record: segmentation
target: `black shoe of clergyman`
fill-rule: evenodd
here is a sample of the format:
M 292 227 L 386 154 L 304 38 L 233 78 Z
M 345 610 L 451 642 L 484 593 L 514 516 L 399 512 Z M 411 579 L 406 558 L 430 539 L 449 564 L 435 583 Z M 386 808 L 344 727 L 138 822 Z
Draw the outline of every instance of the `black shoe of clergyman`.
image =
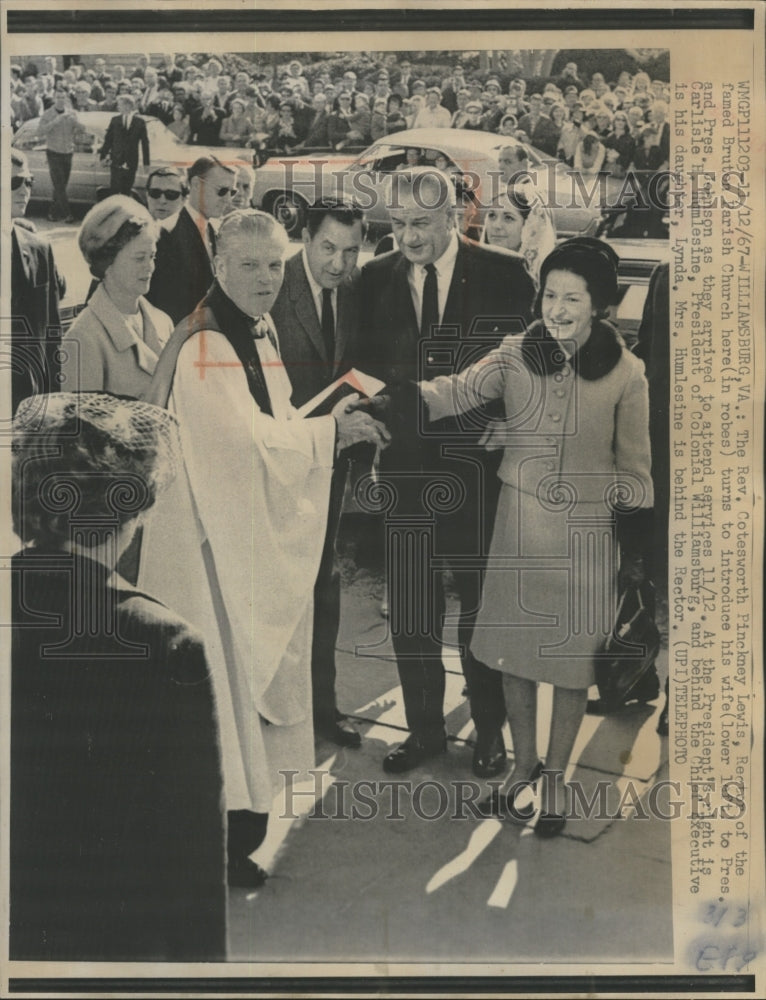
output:
M 473 754 L 472 765 L 473 773 L 478 777 L 493 777 L 503 772 L 507 764 L 507 755 L 502 734 L 496 731 L 490 735 L 478 736 Z
M 267 873 L 255 862 L 248 858 L 238 858 L 229 861 L 227 868 L 227 883 L 229 887 L 236 888 L 256 889 L 261 887 L 268 877 Z
M 352 748 L 360 748 L 362 740 L 360 733 L 351 727 L 342 725 L 337 722 L 329 726 L 316 727 L 316 735 L 341 747 Z
M 441 754 L 446 751 L 446 736 L 426 741 L 413 733 L 398 747 L 385 756 L 383 763 L 383 770 L 389 773 L 403 773 L 416 767 L 427 759 Z

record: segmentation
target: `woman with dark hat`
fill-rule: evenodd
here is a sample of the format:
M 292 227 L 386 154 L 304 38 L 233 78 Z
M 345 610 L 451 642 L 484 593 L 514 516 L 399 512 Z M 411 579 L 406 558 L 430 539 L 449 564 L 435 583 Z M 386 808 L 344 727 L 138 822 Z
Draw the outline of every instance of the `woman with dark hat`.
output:
M 473 635 L 472 652 L 479 660 L 502 672 L 515 759 L 506 794 L 486 802 L 484 808 L 527 822 L 535 811 L 517 801 L 520 791 L 540 778 L 541 810 L 534 830 L 539 837 L 554 837 L 564 829 L 566 807 L 563 780 L 586 707 L 588 687 L 594 683 L 593 657 L 611 630 L 616 584 L 616 550 L 621 547 L 620 580 L 638 584 L 643 580 L 642 541 L 651 522 L 653 492 L 650 468 L 647 385 L 642 363 L 626 349 L 616 329 L 603 319 L 617 299 L 617 256 L 607 244 L 593 238 L 576 238 L 560 244 L 546 257 L 541 269 L 536 321 L 523 337 L 507 337 L 500 347 L 459 375 L 418 383 L 431 421 L 462 414 L 502 398 L 506 417 L 494 427 L 491 442 L 504 450 L 499 472 L 502 485 L 480 608 Z M 553 710 L 544 768 L 537 755 L 537 689 L 540 682 L 553 685 Z
M 58 393 L 30 397 L 21 403 L 13 422 L 12 471 L 14 529 L 24 547 L 12 561 L 10 896 L 10 958 L 18 960 L 119 961 L 223 961 L 226 950 L 225 826 L 217 717 L 209 668 L 201 640 L 178 615 L 116 574 L 115 565 L 159 493 L 172 481 L 179 458 L 176 420 L 162 408 L 101 393 Z

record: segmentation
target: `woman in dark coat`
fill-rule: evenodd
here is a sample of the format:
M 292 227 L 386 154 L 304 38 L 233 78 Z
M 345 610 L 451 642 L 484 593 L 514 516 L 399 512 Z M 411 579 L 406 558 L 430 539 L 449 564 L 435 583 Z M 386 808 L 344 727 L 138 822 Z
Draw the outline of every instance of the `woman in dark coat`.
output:
M 13 621 L 11 710 L 10 957 L 17 960 L 158 961 L 224 960 L 226 947 L 225 833 L 217 717 L 204 649 L 198 637 L 180 617 L 112 572 L 140 519 L 173 474 L 174 420 L 167 412 L 147 404 L 99 393 L 57 394 L 25 400 L 14 419 L 13 456 L 14 527 L 26 547 L 13 558 Z
M 653 491 L 650 467 L 647 384 L 642 363 L 625 348 L 616 330 L 602 319 L 617 297 L 617 257 L 600 239 L 580 238 L 561 243 L 546 258 L 540 271 L 539 317 L 523 338 L 509 336 L 499 348 L 459 375 L 418 383 L 431 420 L 443 419 L 503 399 L 506 416 L 489 437 L 493 447 L 504 447 L 499 473 L 502 485 L 482 596 L 470 651 L 476 658 L 501 672 L 516 761 L 502 805 L 516 819 L 532 820 L 535 811 L 517 806 L 517 794 L 542 774 L 541 809 L 534 832 L 541 837 L 554 837 L 564 828 L 566 808 L 563 779 L 586 707 L 588 687 L 594 683 L 594 656 L 613 626 L 616 541 L 621 547 L 620 582 L 640 583 L 643 579 L 642 548 L 652 522 Z M 554 686 L 553 711 L 544 769 L 536 754 L 537 686 L 542 681 Z M 485 806 L 497 812 L 501 804 L 496 797 Z

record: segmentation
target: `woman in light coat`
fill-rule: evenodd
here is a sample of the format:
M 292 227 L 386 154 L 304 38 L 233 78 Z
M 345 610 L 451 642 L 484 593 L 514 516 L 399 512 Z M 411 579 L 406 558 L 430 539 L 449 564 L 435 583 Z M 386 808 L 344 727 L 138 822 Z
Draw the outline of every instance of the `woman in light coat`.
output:
M 594 683 L 593 657 L 611 631 L 615 595 L 617 542 L 621 549 L 620 582 L 641 583 L 643 578 L 642 548 L 651 520 L 653 499 L 648 420 L 648 391 L 642 363 L 626 349 L 617 331 L 602 319 L 617 297 L 617 257 L 608 245 L 593 238 L 578 238 L 562 243 L 547 256 L 540 271 L 539 317 L 523 337 L 512 337 L 460 375 L 418 383 L 430 421 L 455 416 L 502 398 L 506 415 L 491 434 L 492 445 L 505 449 L 498 474 L 502 485 L 482 597 L 471 648 L 477 659 L 502 672 L 515 759 L 506 796 L 486 802 L 485 809 L 529 821 L 535 812 L 516 805 L 518 792 L 541 777 L 541 810 L 534 832 L 541 837 L 554 837 L 564 828 L 566 811 L 563 779 L 586 707 L 588 687 Z M 554 686 L 553 710 L 544 769 L 537 756 L 537 685 L 542 681 Z
M 130 196 L 114 195 L 94 206 L 84 218 L 77 241 L 93 276 L 101 280 L 86 306 L 65 336 L 62 344 L 64 389 L 70 391 L 104 391 L 140 398 L 148 388 L 160 353 L 173 328 L 171 318 L 144 299 L 153 273 L 158 227 L 147 210 Z

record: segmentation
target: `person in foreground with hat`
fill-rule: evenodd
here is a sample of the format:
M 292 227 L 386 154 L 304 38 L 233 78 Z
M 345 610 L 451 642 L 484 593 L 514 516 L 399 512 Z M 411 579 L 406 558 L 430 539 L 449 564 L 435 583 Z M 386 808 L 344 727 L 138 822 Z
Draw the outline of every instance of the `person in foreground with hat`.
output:
M 221 723 L 228 833 L 228 885 L 255 889 L 266 879 L 263 871 L 250 857 L 265 837 L 269 811 L 283 781 L 314 766 L 311 688 L 311 661 L 314 588 L 326 534 L 333 464 L 347 446 L 365 440 L 384 449 L 389 437 L 384 427 L 366 414 L 348 411 L 343 399 L 330 415 L 301 420 L 291 405 L 292 389 L 270 312 L 282 284 L 287 235 L 275 218 L 257 210 L 237 210 L 225 216 L 218 229 L 214 283 L 197 308 L 176 328 L 154 375 L 150 399 L 177 414 L 186 471 L 159 504 L 156 518 L 148 527 L 140 578 L 143 586 L 162 596 L 203 632 L 212 667 Z
M 607 244 L 592 238 L 575 238 L 558 245 L 542 264 L 536 311 L 539 318 L 522 337 L 508 336 L 500 347 L 460 374 L 417 383 L 431 422 L 504 400 L 505 417 L 492 432 L 491 443 L 504 449 L 499 471 L 501 491 L 471 652 L 479 660 L 501 672 L 516 762 L 504 794 L 485 800 L 481 811 L 527 822 L 534 818 L 535 808 L 517 801 L 521 792 L 542 777 L 541 806 L 534 833 L 548 839 L 564 830 L 566 806 L 562 781 L 586 707 L 588 687 L 594 682 L 593 658 L 612 627 L 616 535 L 622 551 L 620 579 L 636 584 L 643 582 L 642 545 L 652 521 L 653 494 L 648 419 L 648 391 L 642 363 L 625 348 L 617 330 L 602 319 L 617 297 L 617 256 Z M 544 766 L 537 756 L 537 686 L 541 681 L 554 686 L 552 720 Z M 394 447 L 399 433 L 412 435 L 412 405 L 391 405 Z M 406 401 L 412 389 L 400 390 Z
M 200 637 L 174 612 L 153 597 L 130 586 L 114 568 L 177 466 L 177 428 L 173 416 L 158 407 L 101 393 L 62 393 L 32 396 L 21 403 L 13 423 L 12 484 L 14 530 L 24 547 L 12 560 L 10 895 L 10 958 L 18 960 L 101 961 L 220 961 L 226 958 L 225 834 L 218 724 L 209 667 Z
M 63 345 L 66 357 L 62 364 L 63 388 L 70 390 L 106 391 L 141 398 L 148 387 L 160 354 L 173 329 L 172 319 L 145 299 L 152 278 L 159 228 L 147 210 L 133 198 L 125 195 L 113 195 L 93 207 L 84 218 L 78 237 L 78 244 L 92 274 L 99 282 L 87 304 L 65 336 Z

